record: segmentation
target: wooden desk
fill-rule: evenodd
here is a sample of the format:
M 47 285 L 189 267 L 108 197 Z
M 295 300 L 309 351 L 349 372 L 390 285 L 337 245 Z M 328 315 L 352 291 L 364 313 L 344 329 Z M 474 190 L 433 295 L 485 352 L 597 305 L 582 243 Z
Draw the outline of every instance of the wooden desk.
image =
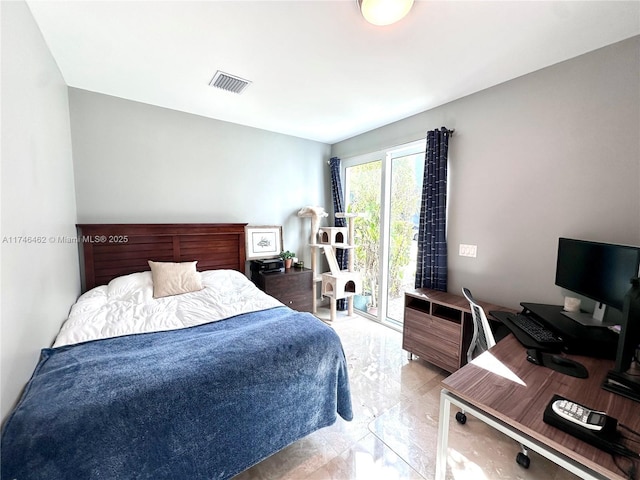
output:
M 589 379 L 580 379 L 568 376 L 544 367 L 535 365 L 526 360 L 526 351 L 513 335 L 509 335 L 495 346 L 444 380 L 441 396 L 436 475 L 436 479 L 444 480 L 446 471 L 447 443 L 451 403 L 455 404 L 466 412 L 496 428 L 524 445 L 583 478 L 592 479 L 625 479 L 610 455 L 543 422 L 543 412 L 553 395 L 557 394 L 591 408 L 603 411 L 636 431 L 640 431 L 640 404 L 602 389 L 601 384 L 607 373 L 613 366 L 613 361 L 577 356 L 570 356 L 584 365 L 589 371 Z M 627 446 L 638 452 L 638 444 L 627 442 Z M 630 460 L 622 459 L 618 462 L 627 468 Z M 640 461 L 636 461 L 636 468 L 640 468 Z

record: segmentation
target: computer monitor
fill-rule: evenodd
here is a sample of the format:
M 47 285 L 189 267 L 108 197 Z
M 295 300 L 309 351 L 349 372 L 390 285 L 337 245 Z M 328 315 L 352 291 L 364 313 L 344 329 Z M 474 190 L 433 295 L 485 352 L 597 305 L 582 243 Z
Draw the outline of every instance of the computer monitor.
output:
M 598 302 L 593 316 L 576 312 L 562 312 L 567 316 L 585 325 L 606 325 L 603 321 L 604 307 L 608 306 L 622 311 L 625 297 L 630 287 L 630 280 L 639 275 L 640 261 L 640 247 L 628 246 L 564 238 L 559 238 L 555 283 L 559 286 Z

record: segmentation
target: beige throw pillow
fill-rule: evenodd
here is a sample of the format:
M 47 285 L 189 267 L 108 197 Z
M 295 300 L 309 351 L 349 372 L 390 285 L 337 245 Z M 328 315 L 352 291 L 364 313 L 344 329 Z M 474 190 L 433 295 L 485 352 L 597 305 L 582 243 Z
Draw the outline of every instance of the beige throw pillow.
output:
M 197 261 L 180 263 L 160 262 L 148 261 L 152 273 L 153 289 L 153 297 L 158 298 L 202 290 L 201 278 L 196 269 L 196 265 Z

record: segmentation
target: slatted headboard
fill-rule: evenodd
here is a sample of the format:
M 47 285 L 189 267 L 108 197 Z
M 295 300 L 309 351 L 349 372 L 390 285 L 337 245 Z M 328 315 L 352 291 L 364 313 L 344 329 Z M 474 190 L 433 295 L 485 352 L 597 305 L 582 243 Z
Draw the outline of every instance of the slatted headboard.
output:
M 96 286 L 106 284 L 112 279 L 118 276 L 149 270 L 147 260 L 174 262 L 198 261 L 197 267 L 199 271 L 215 269 L 233 269 L 245 273 L 245 224 L 218 224 L 77 224 L 81 254 L 82 291 L 84 292 Z

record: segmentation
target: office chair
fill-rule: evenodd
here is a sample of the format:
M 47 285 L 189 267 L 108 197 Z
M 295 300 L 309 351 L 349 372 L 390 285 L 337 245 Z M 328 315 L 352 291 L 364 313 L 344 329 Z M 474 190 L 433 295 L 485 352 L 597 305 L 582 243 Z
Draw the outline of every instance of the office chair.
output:
M 473 320 L 473 336 L 467 354 L 467 361 L 470 362 L 477 356 L 495 345 L 496 341 L 483 308 L 475 302 L 471 293 L 468 288 L 463 288 L 462 293 L 469 303 Z
M 469 303 L 472 315 L 473 323 L 473 336 L 467 354 L 467 361 L 470 362 L 476 357 L 496 344 L 496 337 L 500 340 L 509 330 L 497 332 L 495 337 L 483 308 L 474 300 L 470 290 L 466 288 L 462 288 L 462 293 Z M 521 449 L 516 458 L 517 463 L 526 469 L 530 464 L 530 459 L 526 448 L 521 443 Z M 462 411 L 456 414 L 456 420 L 462 424 L 466 423 L 466 414 Z

